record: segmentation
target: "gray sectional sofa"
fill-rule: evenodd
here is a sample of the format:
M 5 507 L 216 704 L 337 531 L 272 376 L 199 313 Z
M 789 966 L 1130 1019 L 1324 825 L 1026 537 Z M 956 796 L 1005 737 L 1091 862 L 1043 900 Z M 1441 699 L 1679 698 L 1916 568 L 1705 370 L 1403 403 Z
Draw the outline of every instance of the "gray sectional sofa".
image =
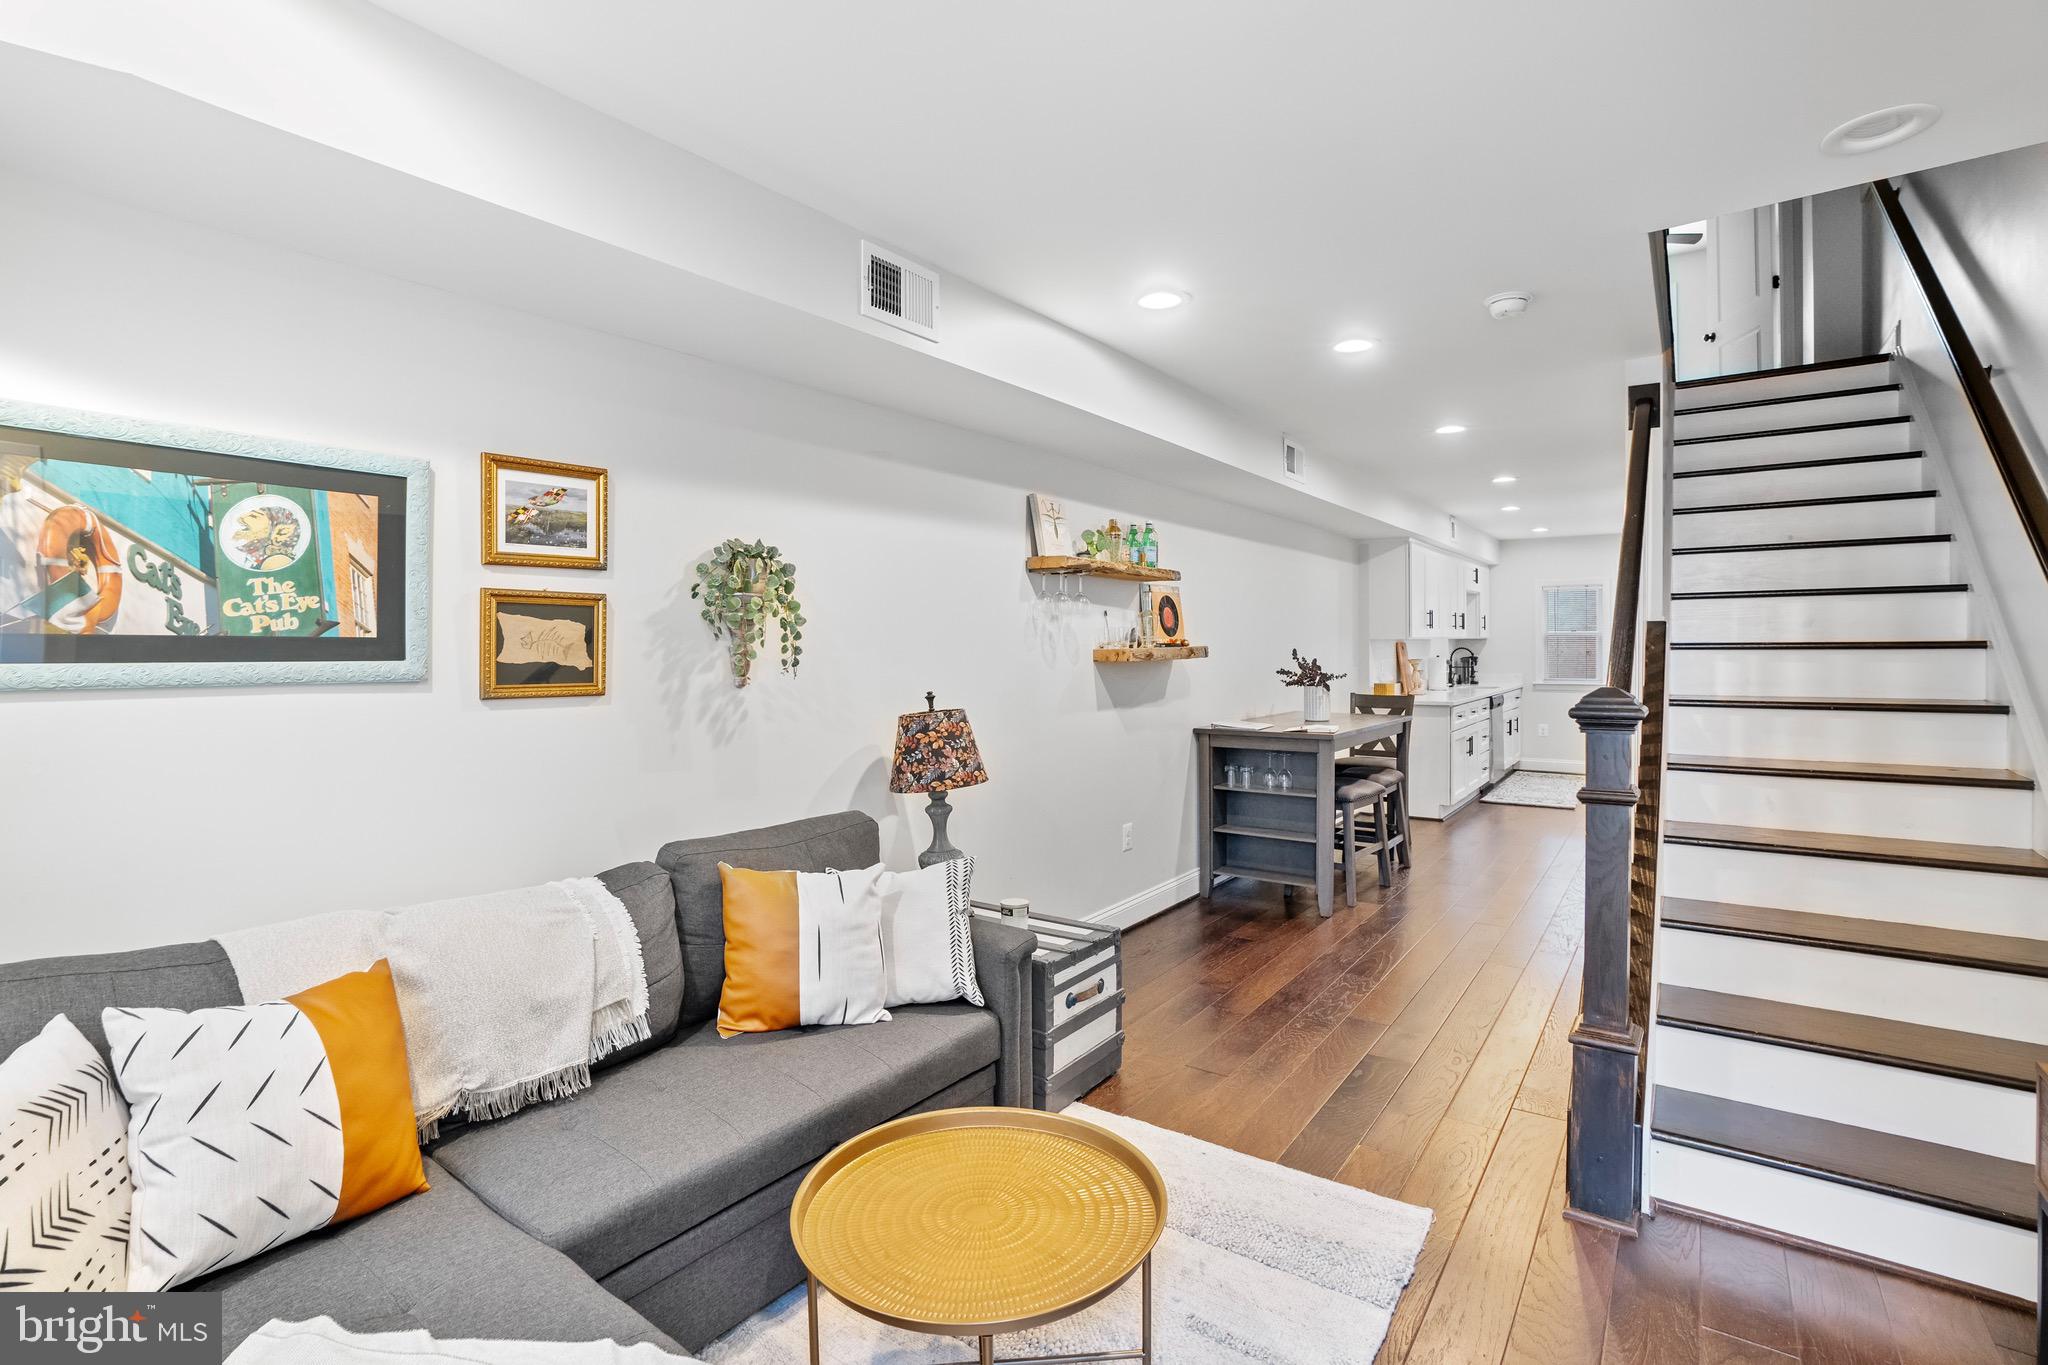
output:
M 634 914 L 647 960 L 654 1037 L 597 1064 L 593 1087 L 572 1099 L 530 1108 L 500 1121 L 448 1128 L 427 1153 L 430 1191 L 188 1286 L 222 1291 L 228 1348 L 270 1319 L 328 1315 L 355 1331 L 425 1329 L 439 1336 L 642 1342 L 694 1351 L 803 1280 L 788 1233 L 787 1207 L 804 1172 L 838 1143 L 900 1114 L 959 1105 L 1030 1103 L 1028 973 L 1034 939 L 1013 927 L 977 920 L 974 958 L 986 1009 L 961 1003 L 898 1009 L 888 1024 L 719 1038 L 713 1025 L 723 974 L 722 900 L 716 864 L 816 871 L 879 862 L 879 831 L 870 817 L 851 812 L 662 847 L 655 863 L 628 864 L 601 875 Z M 217 943 L 205 942 L 131 952 L 0 964 L 0 1057 L 33 1036 L 54 1013 L 64 1012 L 105 1052 L 99 1011 L 112 1004 L 196 1008 L 243 1003 L 231 965 Z

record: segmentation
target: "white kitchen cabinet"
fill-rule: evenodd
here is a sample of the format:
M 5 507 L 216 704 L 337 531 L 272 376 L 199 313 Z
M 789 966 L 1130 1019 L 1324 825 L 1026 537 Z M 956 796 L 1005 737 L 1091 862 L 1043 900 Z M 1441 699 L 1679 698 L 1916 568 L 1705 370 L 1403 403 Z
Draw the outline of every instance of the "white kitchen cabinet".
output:
M 1493 763 L 1496 743 L 1502 746 L 1504 759 L 1510 767 L 1519 760 L 1520 681 L 1511 680 L 1502 685 L 1466 687 L 1418 695 L 1412 726 L 1409 788 L 1410 814 L 1416 818 L 1443 819 L 1476 798 L 1494 778 Z M 1496 737 L 1494 696 L 1501 696 L 1503 717 L 1512 714 L 1514 726 Z
M 1517 690 L 1505 695 L 1504 700 L 1506 722 L 1504 728 L 1503 749 L 1501 757 L 1503 773 L 1512 771 L 1518 766 L 1522 756 L 1523 740 L 1521 729 L 1521 692 Z
M 1374 542 L 1367 559 L 1369 630 L 1373 639 L 1475 639 L 1486 635 L 1488 567 L 1411 540 Z

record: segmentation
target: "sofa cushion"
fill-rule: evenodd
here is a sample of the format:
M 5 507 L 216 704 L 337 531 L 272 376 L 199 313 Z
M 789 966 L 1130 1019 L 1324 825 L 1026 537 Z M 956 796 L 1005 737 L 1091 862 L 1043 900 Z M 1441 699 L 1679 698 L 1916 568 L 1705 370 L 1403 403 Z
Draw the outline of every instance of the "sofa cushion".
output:
M 599 873 L 601 882 L 625 905 L 639 935 L 648 982 L 650 1038 L 613 1052 L 593 1065 L 593 1071 L 609 1068 L 666 1044 L 676 1031 L 684 988 L 683 964 L 676 923 L 674 894 L 668 872 L 653 862 L 634 862 Z
M 218 942 L 207 941 L 124 952 L 0 963 L 0 1056 L 6 1056 L 41 1031 L 57 1013 L 65 1014 L 105 1057 L 107 1044 L 101 1021 L 102 1010 L 117 1006 L 153 1006 L 191 1010 L 243 1003 L 235 973 Z
M 490 1211 L 447 1171 L 428 1161 L 429 1190 L 364 1218 L 302 1240 L 193 1284 L 192 1289 L 222 1292 L 224 1351 L 229 1351 L 272 1317 L 296 1321 L 326 1314 L 351 1331 L 423 1330 L 442 1338 L 504 1338 L 565 1341 L 609 1339 L 625 1344 L 645 1342 L 676 1351 L 675 1343 L 559 1253 L 524 1234 Z
M 842 812 L 765 828 L 665 844 L 656 859 L 671 876 L 683 966 L 683 990 L 679 1021 L 686 1028 L 710 1019 L 716 1012 L 724 976 L 723 900 L 718 863 L 759 870 L 812 872 L 869 867 L 880 861 L 879 829 L 872 818 L 860 812 Z
M 998 1060 L 999 1026 L 991 1013 L 958 1003 L 905 1008 L 890 1022 L 862 1027 L 823 1027 L 720 1039 L 710 1023 L 685 1032 L 677 1043 L 603 1075 L 584 1094 L 466 1130 L 437 1146 L 434 1156 L 495 1210 L 597 1276 L 605 1275 L 866 1130 Z

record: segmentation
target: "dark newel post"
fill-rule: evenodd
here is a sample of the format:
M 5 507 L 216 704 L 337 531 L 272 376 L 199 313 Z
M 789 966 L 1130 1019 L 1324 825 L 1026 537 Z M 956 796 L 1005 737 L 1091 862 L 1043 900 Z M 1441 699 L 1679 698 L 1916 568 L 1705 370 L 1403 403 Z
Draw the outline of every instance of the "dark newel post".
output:
M 1573 1048 L 1572 1090 L 1567 1139 L 1567 1215 L 1634 1233 L 1640 1205 L 1636 1110 L 1642 1037 L 1641 1026 L 1629 1019 L 1630 881 L 1636 789 L 1632 742 L 1648 711 L 1632 694 L 1610 685 L 1589 693 L 1569 712 L 1586 737 L 1587 777 L 1578 798 L 1585 807 L 1584 969 L 1581 1013 L 1570 1037 Z
M 2037 1358 L 2048 1357 L 2048 1063 L 2037 1063 L 2037 1252 L 2040 1279 L 2037 1300 Z

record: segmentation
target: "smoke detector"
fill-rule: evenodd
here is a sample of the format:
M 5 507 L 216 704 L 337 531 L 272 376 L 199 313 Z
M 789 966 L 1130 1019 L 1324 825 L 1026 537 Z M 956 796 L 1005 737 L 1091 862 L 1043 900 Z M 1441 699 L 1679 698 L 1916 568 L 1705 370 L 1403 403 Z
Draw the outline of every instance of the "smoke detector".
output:
M 1507 320 L 1519 317 L 1526 312 L 1531 301 L 1530 295 L 1522 291 L 1508 291 L 1491 295 L 1483 303 L 1494 320 Z

